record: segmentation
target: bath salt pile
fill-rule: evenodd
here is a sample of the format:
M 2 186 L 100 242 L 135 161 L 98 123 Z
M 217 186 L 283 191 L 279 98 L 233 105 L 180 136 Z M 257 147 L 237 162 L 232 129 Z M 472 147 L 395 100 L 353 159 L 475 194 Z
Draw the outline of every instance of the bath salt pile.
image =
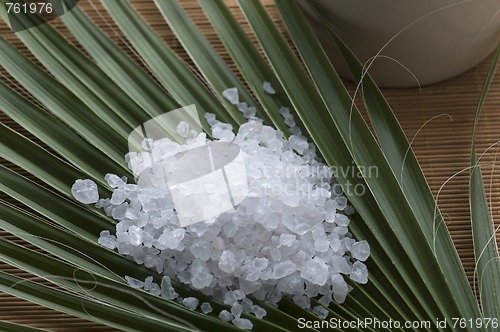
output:
M 107 214 L 118 221 L 115 235 L 105 230 L 100 234 L 99 243 L 108 248 L 113 249 L 164 275 L 160 284 L 154 283 L 152 276 L 143 281 L 126 276 L 129 284 L 171 300 L 175 299 L 189 308 L 208 314 L 213 310 L 208 302 L 200 304 L 197 298 L 179 298 L 172 284 L 173 280 L 187 285 L 232 307 L 216 314 L 219 318 L 245 329 L 252 329 L 252 323 L 241 314 L 249 313 L 261 318 L 267 314 L 265 309 L 253 303 L 250 296 L 276 307 L 284 295 L 324 319 L 329 314 L 326 308 L 332 301 L 343 303 L 352 287 L 345 280 L 361 284 L 367 283 L 368 272 L 364 261 L 369 257 L 370 249 L 367 241 L 356 241 L 348 230 L 349 215 L 354 212 L 336 183 L 328 166 L 318 160 L 314 147 L 301 133 L 288 109 L 282 107 L 280 111 L 292 134 L 287 140 L 281 132 L 263 124 L 246 104 L 238 102 L 237 91 L 227 89 L 223 94 L 248 118 L 235 135 L 231 125 L 220 122 L 211 114 L 205 114 L 212 131 L 212 141 L 204 133 L 194 134 L 186 123 L 180 123 L 176 130 L 187 139 L 182 145 L 165 138 L 147 143 L 141 153 L 131 152 L 125 158 L 136 175 L 146 166 L 153 169 L 175 154 L 205 145 L 210 141 L 231 142 L 239 147 L 243 153 L 249 192 L 245 199 L 233 209 L 208 220 L 181 227 L 169 189 L 163 178 L 155 176 L 155 172 L 141 172 L 137 184 L 127 183 L 126 179 L 113 174 L 107 174 L 105 179 L 114 192 L 110 198 L 98 199 L 96 185 L 90 180 L 77 180 L 71 191 L 77 200 L 87 204 L 94 203 Z M 313 307 L 310 298 L 318 298 L 321 305 Z

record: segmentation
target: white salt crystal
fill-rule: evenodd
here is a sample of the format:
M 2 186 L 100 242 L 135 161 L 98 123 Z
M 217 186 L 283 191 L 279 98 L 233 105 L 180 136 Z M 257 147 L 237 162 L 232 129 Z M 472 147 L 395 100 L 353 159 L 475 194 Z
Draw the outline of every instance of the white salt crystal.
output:
M 235 271 L 236 267 L 236 261 L 234 253 L 231 251 L 223 251 L 220 257 L 220 259 L 218 265 L 221 270 L 227 273 L 232 273 Z
M 153 282 L 153 278 L 152 276 L 148 276 L 148 278 L 147 276 L 144 282 L 144 290 L 150 290 L 151 286 Z
M 186 306 L 187 307 L 192 310 L 196 310 L 197 307 L 199 303 L 199 301 L 197 298 L 193 297 L 187 297 L 182 300 L 182 304 Z
M 296 126 L 296 125 L 295 121 L 292 115 L 285 117 L 284 120 L 285 124 L 289 127 L 291 128 Z
M 129 276 L 125 276 L 125 278 L 127 282 L 131 287 L 135 288 L 140 289 L 144 287 L 144 282 L 143 282 L 139 280 Z
M 283 203 L 290 207 L 298 207 L 300 204 L 301 196 L 300 198 L 300 193 L 296 192 L 289 193 L 285 192 L 282 195 L 281 199 Z
M 224 98 L 226 98 L 231 104 L 236 105 L 240 102 L 239 101 L 238 91 L 236 87 L 232 87 L 234 88 L 231 88 L 224 90 L 222 94 Z
M 347 237 L 344 237 L 341 241 L 343 247 L 345 251 L 350 251 L 353 243 L 356 242 L 355 240 Z
M 127 203 L 123 203 L 119 205 L 114 207 L 111 213 L 111 215 L 114 219 L 119 220 L 123 219 L 125 216 L 127 209 L 128 211 L 129 206 Z
M 355 211 L 353 207 L 349 205 L 344 209 L 344 211 L 347 215 L 351 215 L 355 213 Z
M 272 95 L 276 93 L 275 89 L 272 86 L 270 82 L 264 82 L 263 84 L 263 88 L 265 92 Z
M 348 289 L 347 284 L 342 276 L 338 274 L 332 276 L 332 282 L 333 296 L 334 300 L 338 303 L 343 303 L 345 300 L 347 296 L 349 290 Z
M 278 262 L 281 260 L 282 256 L 280 250 L 276 248 L 272 248 L 270 252 L 271 258 L 273 261 Z
M 280 235 L 280 241 L 281 245 L 286 246 L 291 246 L 296 239 L 296 236 L 292 234 L 288 234 L 286 233 Z
M 355 261 L 352 267 L 352 269 L 350 275 L 349 275 L 351 279 L 352 280 L 360 284 L 366 284 L 368 281 L 368 273 L 366 265 L 359 261 Z
M 337 252 L 341 249 L 342 245 L 342 243 L 338 236 L 335 236 L 331 239 L 330 244 L 330 248 L 334 251 L 332 252 Z
M 150 290 L 150 293 L 156 296 L 160 296 L 161 294 L 161 290 L 159 285 L 155 283 L 152 283 L 149 292 Z
M 334 255 L 333 257 L 332 255 L 331 261 L 334 273 L 341 273 L 346 274 L 350 273 L 351 269 L 346 260 L 344 257 L 338 255 Z
M 231 314 L 235 317 L 240 317 L 243 311 L 243 307 L 238 303 L 234 303 L 231 309 Z
M 349 222 L 349 218 L 345 215 L 341 214 L 337 214 L 335 217 L 335 224 L 339 226 L 348 226 Z
M 301 129 L 297 126 L 292 126 L 290 129 L 290 133 L 294 135 L 298 135 L 297 136 L 302 134 Z
M 204 302 L 200 307 L 200 308 L 202 312 L 202 313 L 207 314 L 213 311 L 212 307 L 209 302 Z
M 321 297 L 318 301 L 320 304 L 326 307 L 330 306 L 329 305 L 332 301 L 332 294 L 333 293 L 329 292 L 328 293 Z
M 298 295 L 293 296 L 293 298 L 292 298 L 295 303 L 301 307 L 306 309 L 310 308 L 310 298 L 306 296 L 296 294 Z
M 105 175 L 105 179 L 108 184 L 111 188 L 121 188 L 125 186 L 126 184 L 124 180 L 123 182 L 123 179 L 116 175 L 114 174 L 108 173 Z
M 100 233 L 100 236 L 98 240 L 98 243 L 107 248 L 112 250 L 116 248 L 116 238 L 114 235 L 110 235 L 110 232 L 106 230 L 105 230 Z
M 222 240 L 222 238 L 218 236 L 213 240 L 212 245 L 215 250 L 223 250 L 225 247 L 225 243 L 223 238 Z
M 267 258 L 263 257 L 258 257 L 253 260 L 252 265 L 253 268 L 258 271 L 262 271 L 268 267 L 269 261 Z
M 176 128 L 176 131 L 181 137 L 186 138 L 189 136 L 190 127 L 188 123 L 183 121 L 179 122 Z
M 273 277 L 274 279 L 278 279 L 286 276 L 291 274 L 297 270 L 297 268 L 295 264 L 290 260 L 286 260 L 286 261 L 276 264 L 273 269 Z
M 330 241 L 326 239 L 322 240 L 319 240 L 314 242 L 314 247 L 317 252 L 326 252 L 330 246 Z
M 163 248 L 175 249 L 177 248 L 184 237 L 185 233 L 185 229 L 179 228 L 181 229 L 176 229 L 172 231 L 164 233 L 159 237 L 158 242 L 162 249 Z
M 236 105 L 239 111 L 244 112 L 248 109 L 248 106 L 246 102 L 243 102 L 239 103 Z
M 350 250 L 352 257 L 360 261 L 364 261 L 369 257 L 370 253 L 370 247 L 367 241 L 363 240 L 358 242 L 353 243 Z
M 77 179 L 71 188 L 71 192 L 74 198 L 78 201 L 85 204 L 89 204 L 96 203 L 99 199 L 97 184 L 93 181 L 88 179 L 83 180 Z
M 253 305 L 251 309 L 255 316 L 260 319 L 266 316 L 267 315 L 267 311 L 263 308 L 257 305 Z
M 255 117 L 257 111 L 255 107 L 247 107 L 243 112 L 244 117 L 247 118 L 251 118 Z
M 307 150 L 309 146 L 305 138 L 295 135 L 291 135 L 288 140 L 290 144 L 291 147 L 300 154 L 302 154 Z
M 234 290 L 233 294 L 235 299 L 239 301 L 240 300 L 241 300 L 246 297 L 245 293 L 241 290 L 239 289 L 235 289 L 237 290 Z
M 236 318 L 232 320 L 232 322 L 233 324 L 238 327 L 245 330 L 251 330 L 253 327 L 253 325 L 250 320 L 243 318 Z
M 228 311 L 227 310 L 223 310 L 219 313 L 218 317 L 223 321 L 228 322 L 232 320 L 234 316 Z
M 338 196 L 334 198 L 337 204 L 337 209 L 341 211 L 345 209 L 347 206 L 347 198 L 343 196 Z
M 178 295 L 175 290 L 172 286 L 168 286 L 164 288 L 161 288 L 161 296 L 164 297 L 169 300 L 173 300 L 177 298 L 178 296 Z
M 289 108 L 282 106 L 284 107 L 282 107 L 278 110 L 279 112 L 283 117 L 284 118 L 289 115 L 290 115 L 290 111 Z
M 313 308 L 313 312 L 320 318 L 324 320 L 325 319 L 326 319 L 329 313 L 329 311 L 325 308 L 322 306 L 316 306 Z
M 328 278 L 328 267 L 323 260 L 318 257 L 314 257 L 305 263 L 301 269 L 300 276 L 306 280 L 312 283 L 320 286 L 325 284 Z
M 110 203 L 114 205 L 118 205 L 122 204 L 125 200 L 127 196 L 126 193 L 126 191 L 122 189 L 115 189 L 110 200 Z
M 224 304 L 231 305 L 231 306 L 238 301 L 236 299 L 234 296 L 234 292 L 232 291 L 228 291 L 224 294 L 224 298 L 223 300 Z
M 213 113 L 208 113 L 208 112 L 204 114 L 205 119 L 206 119 L 208 124 L 211 126 L 212 126 L 217 122 L 216 117 Z
M 110 200 L 111 199 L 108 198 L 104 199 L 99 199 L 95 205 L 96 208 L 103 208 L 107 207 L 110 203 L 109 204 Z
M 142 230 L 138 227 L 133 225 L 131 226 L 130 226 L 128 230 L 130 242 L 133 246 L 140 246 L 138 245 L 142 244 Z
M 191 284 L 194 288 L 198 289 L 202 289 L 208 287 L 212 283 L 213 277 L 204 261 L 198 259 L 194 259 L 192 263 L 190 268 L 191 276 Z

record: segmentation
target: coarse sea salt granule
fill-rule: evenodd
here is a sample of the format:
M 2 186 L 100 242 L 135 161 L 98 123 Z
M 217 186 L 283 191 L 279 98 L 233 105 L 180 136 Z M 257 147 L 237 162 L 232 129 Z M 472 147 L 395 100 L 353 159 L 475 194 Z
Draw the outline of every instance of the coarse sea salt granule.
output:
M 283 108 L 279 110 L 285 121 L 296 132 L 287 140 L 282 133 L 266 125 L 252 115 L 234 134 L 230 125 L 220 122 L 211 114 L 205 114 L 214 134 L 214 140 L 233 141 L 243 152 L 249 191 L 246 199 L 233 209 L 207 221 L 181 227 L 175 211 L 175 206 L 164 178 L 149 170 L 158 169 L 173 154 L 200 146 L 208 142 L 205 133 L 194 135 L 185 122 L 178 125 L 177 131 L 187 137 L 184 145 L 165 139 L 143 143 L 144 151 L 126 156 L 130 169 L 140 175 L 138 184 L 127 184 L 125 179 L 110 173 L 105 179 L 114 192 L 111 198 L 97 199 L 97 185 L 89 180 L 76 180 L 74 196 L 81 202 L 91 202 L 118 221 L 115 234 L 102 231 L 98 242 L 109 249 L 113 249 L 164 275 L 159 286 L 150 279 L 140 281 L 126 276 L 127 281 L 132 287 L 144 289 L 170 300 L 176 299 L 191 309 L 209 313 L 212 309 L 208 302 L 199 305 L 199 300 L 194 298 L 179 299 L 171 280 L 184 283 L 231 306 L 230 311 L 224 310 L 219 313 L 219 318 L 243 328 L 251 328 L 251 322 L 240 317 L 244 311 L 260 318 L 266 316 L 266 310 L 253 304 L 248 295 L 275 307 L 284 295 L 300 306 L 314 312 L 320 317 L 326 316 L 321 307 L 311 308 L 310 298 L 317 297 L 322 305 L 327 306 L 333 301 L 343 303 L 351 287 L 346 281 L 346 276 L 356 283 L 367 283 L 368 273 L 364 261 L 369 257 L 370 249 L 366 241 L 356 241 L 348 231 L 349 217 L 354 212 L 334 180 L 329 168 L 317 159 L 314 148 L 300 132 L 289 109 Z M 249 106 L 239 102 L 237 90 L 229 89 L 224 91 L 223 96 L 245 113 Z
M 85 204 L 89 204 L 96 203 L 99 199 L 97 184 L 93 181 L 88 179 L 77 179 L 71 188 L 71 192 L 74 198 L 80 202 Z

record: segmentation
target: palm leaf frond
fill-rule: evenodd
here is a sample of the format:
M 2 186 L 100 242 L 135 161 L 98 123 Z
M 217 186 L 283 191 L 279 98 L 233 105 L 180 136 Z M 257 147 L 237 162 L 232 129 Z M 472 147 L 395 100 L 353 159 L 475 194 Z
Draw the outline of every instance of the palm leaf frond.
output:
M 204 315 L 179 304 L 127 286 L 123 278 L 126 274 L 142 280 L 151 274 L 159 284 L 161 275 L 96 244 L 101 230 L 113 230 L 115 222 L 95 209 L 71 202 L 70 186 L 77 178 L 90 178 L 98 182 L 103 195 L 110 195 L 103 177 L 108 172 L 131 176 L 124 161 L 129 133 L 145 121 L 181 106 L 196 104 L 200 113 L 213 112 L 221 120 L 237 126 L 245 119 L 221 94 L 224 89 L 238 87 L 241 101 L 256 107 L 264 121 L 289 134 L 279 111 L 282 106 L 291 108 L 318 149 L 324 161 L 335 170 L 337 180 L 345 188 L 361 187 L 367 190 L 361 195 L 345 190 L 356 211 L 350 227 L 357 238 L 369 240 L 373 254 L 368 262 L 370 281 L 368 285 L 356 286 L 344 305 L 333 304 L 328 308 L 330 317 L 348 321 L 370 317 L 388 321 L 435 321 L 436 317 L 450 319 L 454 317 L 473 318 L 498 314 L 498 259 L 491 239 L 494 233 L 489 218 L 479 168 L 474 168 L 471 187 L 473 220 L 477 248 L 488 248 L 478 267 L 481 281 L 494 284 L 494 296 L 482 291 L 485 302 L 481 312 L 470 288 L 452 241 L 409 143 L 395 117 L 380 91 L 345 45 L 334 35 L 362 89 L 362 95 L 374 129 L 372 133 L 294 1 L 275 0 L 299 58 L 260 1 L 240 1 L 239 5 L 262 49 L 263 57 L 223 1 L 201 1 L 201 5 L 245 81 L 241 82 L 175 0 L 157 0 L 155 4 L 194 64 L 195 69 L 181 59 L 126 1 L 101 0 L 140 60 L 137 64 L 77 7 L 61 19 L 90 57 L 82 53 L 49 24 L 19 32 L 19 38 L 44 67 L 39 67 L 0 37 L 0 65 L 40 103 L 39 107 L 0 82 L 0 109 L 51 149 L 0 124 L 0 156 L 22 168 L 36 178 L 37 183 L 0 166 L 0 190 L 39 215 L 4 202 L 0 203 L 0 227 L 53 256 L 47 256 L 4 240 L 0 240 L 0 260 L 47 280 L 64 289 L 57 289 L 0 272 L 0 290 L 67 313 L 126 331 L 215 329 L 236 330 L 234 326 L 214 317 L 226 306 L 201 293 L 174 282 L 180 296 L 195 296 L 210 303 L 215 310 L 212 315 Z M 319 318 L 285 298 L 277 309 L 259 302 L 269 313 L 264 320 L 245 314 L 252 322 L 256 331 L 284 331 L 296 329 L 300 318 L 320 322 Z M 263 91 L 262 84 L 269 81 L 278 93 L 272 96 Z M 21 15 L 20 24 L 33 24 L 30 17 Z M 363 172 L 374 166 L 377 170 L 377 177 Z M 354 167 L 362 173 L 338 171 Z M 0 14 L 6 19 L 5 7 L 0 5 Z M 15 328 L 1 321 L 6 330 Z M 94 287 L 82 290 L 83 283 Z M 478 160 L 473 152 L 473 167 Z

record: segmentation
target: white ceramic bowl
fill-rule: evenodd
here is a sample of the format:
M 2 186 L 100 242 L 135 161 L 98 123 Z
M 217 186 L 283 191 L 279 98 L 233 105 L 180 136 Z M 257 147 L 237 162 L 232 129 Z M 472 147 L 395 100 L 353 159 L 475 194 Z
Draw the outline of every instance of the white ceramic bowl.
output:
M 336 31 L 361 61 L 365 62 L 374 56 L 379 54 L 369 71 L 379 85 L 387 87 L 405 87 L 432 84 L 452 77 L 470 69 L 487 57 L 495 48 L 500 40 L 500 0 L 467 0 L 463 1 L 451 0 L 313 0 L 325 15 Z M 312 16 L 308 15 L 312 25 L 341 76 L 350 77 L 349 71 L 328 32 L 324 30 Z M 298 0 L 307 12 L 307 7 L 302 0 Z

